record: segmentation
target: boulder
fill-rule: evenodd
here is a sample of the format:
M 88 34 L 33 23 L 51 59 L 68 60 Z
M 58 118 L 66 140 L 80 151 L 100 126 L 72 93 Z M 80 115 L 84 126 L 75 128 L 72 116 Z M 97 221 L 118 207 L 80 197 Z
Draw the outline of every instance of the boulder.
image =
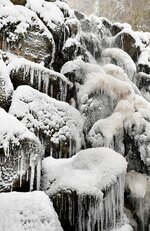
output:
M 33 132 L 39 137 L 44 147 L 45 152 L 45 156 L 52 156 L 56 158 L 66 158 L 73 155 L 80 150 L 83 144 L 83 136 L 82 132 L 83 128 L 83 120 L 78 110 L 71 106 L 67 103 L 58 101 L 28 86 L 21 86 L 14 92 L 11 106 L 9 112 L 15 116 L 23 123 Z
M 59 73 L 46 68 L 41 64 L 39 64 L 35 63 L 23 58 L 14 58 L 9 63 L 7 67 L 9 74 L 15 89 L 19 86 L 22 85 L 29 85 L 38 90 L 41 92 L 48 94 L 49 96 L 57 99 L 58 100 L 64 101 L 69 100 L 68 97 L 69 91 L 70 91 L 72 87 L 72 83 L 63 75 Z
M 34 12 L 22 6 L 16 5 L 1 7 L 1 11 L 0 20 L 1 18 L 0 27 L 0 49 L 6 51 L 8 50 L 15 54 L 23 57 L 32 61 L 39 63 L 43 61 L 45 66 L 49 65 L 53 60 L 54 52 L 54 45 L 53 38 L 51 34 L 42 22 L 37 16 Z M 38 51 L 40 46 L 40 52 Z
M 129 54 L 129 55 L 133 60 L 135 62 L 137 61 L 140 54 L 140 47 L 136 42 L 136 38 L 134 37 L 134 33 L 132 33 L 132 29 L 130 33 L 130 29 L 127 28 L 127 29 L 122 30 L 121 32 L 116 35 L 113 41 L 113 46 L 117 47 L 122 49 Z
M 0 109 L 0 124 L 1 122 L 0 131 L 0 157 L 1 161 L 0 166 L 0 192 L 4 192 L 14 190 L 21 190 L 26 191 L 34 189 L 35 169 L 38 165 L 38 168 L 36 169 L 38 180 L 40 180 L 40 174 L 39 169 L 42 153 L 42 148 L 40 143 L 37 137 L 31 132 L 19 121 L 13 116 L 7 113 L 2 109 Z M 36 181 L 36 187 L 39 188 L 39 181 Z
M 107 230 L 116 226 L 117 222 L 122 220 L 123 216 L 123 203 L 124 181 L 127 163 L 121 155 L 107 148 L 98 148 L 96 149 L 87 149 L 79 152 L 71 158 L 63 161 L 59 159 L 57 160 L 51 157 L 45 158 L 42 164 L 42 170 L 43 174 L 42 179 L 42 188 L 51 199 L 59 217 L 61 223 L 64 230 L 70 230 L 74 231 L 81 230 L 85 231 L 89 229 L 97 231 L 106 229 Z

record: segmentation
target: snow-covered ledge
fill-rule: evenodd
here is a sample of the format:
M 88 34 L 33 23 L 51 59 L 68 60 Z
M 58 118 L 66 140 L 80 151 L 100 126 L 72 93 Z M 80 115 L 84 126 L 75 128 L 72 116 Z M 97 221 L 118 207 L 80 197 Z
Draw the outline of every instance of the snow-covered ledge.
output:
M 89 230 L 102 230 L 110 228 L 114 228 L 123 217 L 124 191 L 124 180 L 126 171 L 127 163 L 123 156 L 108 148 L 94 148 L 90 149 L 82 150 L 70 159 L 55 159 L 51 157 L 45 158 L 42 165 L 43 169 L 42 188 L 52 200 L 61 222 L 64 229 L 75 231 L 80 230 L 80 231 Z

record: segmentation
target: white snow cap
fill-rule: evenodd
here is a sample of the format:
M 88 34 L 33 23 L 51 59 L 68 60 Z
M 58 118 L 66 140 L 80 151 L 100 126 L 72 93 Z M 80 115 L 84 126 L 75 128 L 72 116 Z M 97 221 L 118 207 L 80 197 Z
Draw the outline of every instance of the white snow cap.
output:
M 103 195 L 102 190 L 110 186 L 116 182 L 118 177 L 126 172 L 127 163 L 123 156 L 108 148 L 93 148 L 91 149 L 81 150 L 74 156 L 69 159 L 55 159 L 51 157 L 48 157 L 43 160 L 43 172 L 46 174 L 43 176 L 44 188 L 46 190 L 50 187 L 46 194 L 52 195 L 62 190 L 70 190 L 75 191 L 79 194 L 89 194 L 96 195 L 102 197 Z
M 62 25 L 64 22 L 64 16 L 61 10 L 62 9 L 68 11 L 66 12 L 71 12 L 70 8 L 69 8 L 68 4 L 65 3 L 60 1 L 50 2 L 49 2 L 42 0 L 37 0 L 35 1 L 31 0 L 27 0 L 27 2 L 25 6 L 30 9 L 39 14 L 40 16 L 44 21 L 47 25 L 49 27 L 54 30 L 56 27 L 57 26 Z
M 69 140 L 72 139 L 76 142 L 76 153 L 81 147 L 81 136 L 83 128 L 83 120 L 81 115 L 79 111 L 72 106 L 67 103 L 59 101 L 44 94 L 28 86 L 20 86 L 14 93 L 12 103 L 9 112 L 14 115 L 18 118 L 20 118 L 23 123 L 33 132 L 41 129 L 46 135 L 50 136 L 51 141 L 58 144 L 61 141 L 65 141 L 67 137 Z
M 9 148 L 9 142 L 11 141 L 12 144 L 19 145 L 20 140 L 29 139 L 36 141 L 39 145 L 39 141 L 37 137 L 24 126 L 26 125 L 23 124 L 14 117 L 14 116 L 7 113 L 6 113 L 4 109 L 0 108 L 0 143 L 0 147 L 5 149 Z
M 19 5 L 15 5 L 9 6 L 10 5 L 2 7 L 1 6 L 0 13 L 1 11 L 0 18 L 0 29 L 1 29 L 11 23 L 12 24 L 16 24 L 16 28 L 13 34 L 10 30 L 9 35 L 7 38 L 7 42 L 9 42 L 9 40 L 14 41 L 17 39 L 18 39 L 18 34 L 22 34 L 27 33 L 27 29 L 28 29 L 33 26 L 34 27 L 35 25 L 36 29 L 38 27 L 41 32 L 41 35 L 45 35 L 48 39 L 52 40 L 52 36 L 50 32 L 40 19 L 38 17 L 35 12 L 34 12 L 30 10 L 25 7 Z
M 136 72 L 136 68 L 135 64 L 132 59 L 126 52 L 121 49 L 117 48 L 106 48 L 102 53 L 102 57 L 104 61 L 107 57 L 107 61 L 109 62 L 108 58 L 114 59 L 113 58 L 117 61 L 117 65 L 123 68 L 124 70 L 127 74 L 130 80 L 132 81 Z
M 11 231 L 26 231 L 24 230 L 33 231 L 63 231 L 63 229 L 62 229 L 56 213 L 50 200 L 47 195 L 43 192 L 37 191 L 33 191 L 35 192 L 23 193 L 18 192 L 4 193 L 0 193 L 0 209 L 1 213 L 0 218 L 0 230 Z

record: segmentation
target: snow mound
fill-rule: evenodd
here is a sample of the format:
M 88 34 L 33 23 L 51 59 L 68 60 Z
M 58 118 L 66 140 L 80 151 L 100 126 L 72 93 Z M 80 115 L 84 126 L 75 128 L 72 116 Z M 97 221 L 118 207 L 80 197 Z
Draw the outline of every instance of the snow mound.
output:
M 102 52 L 102 57 L 104 61 L 107 57 L 107 61 L 110 62 L 112 62 L 109 60 L 115 59 L 115 62 L 116 60 L 118 66 L 122 67 L 127 74 L 130 80 L 133 81 L 134 76 L 136 72 L 136 68 L 135 64 L 131 58 L 126 52 L 121 49 L 117 48 L 108 48 L 106 49 Z
M 88 149 L 80 151 L 76 155 L 69 159 L 55 159 L 51 157 L 45 158 L 42 163 L 43 169 L 43 173 L 46 173 L 43 175 L 44 189 L 48 191 L 46 193 L 49 195 L 53 195 L 58 192 L 62 190 L 70 190 L 75 191 L 79 194 L 95 195 L 99 197 L 103 197 L 102 191 L 109 187 L 116 182 L 118 177 L 122 175 L 126 172 L 127 163 L 124 158 L 124 157 L 112 150 L 108 148 L 94 148 L 92 149 Z
M 26 231 L 24 230 L 33 231 L 63 231 L 63 230 L 60 225 L 58 218 L 51 202 L 44 192 L 36 191 L 28 193 L 10 192 L 12 193 L 1 193 L 0 196 L 0 209 L 1 213 L 0 220 L 0 230 L 10 231 L 14 230 L 15 231 Z
M 82 139 L 83 120 L 78 110 L 66 103 L 58 101 L 50 97 L 45 94 L 39 92 L 28 86 L 20 86 L 14 93 L 11 106 L 9 112 L 15 116 L 25 124 L 31 131 L 36 133 L 36 134 L 40 135 L 40 131 L 50 138 L 49 139 L 52 143 L 59 144 L 59 142 L 67 142 L 73 140 L 75 143 L 75 152 L 79 151 L 81 147 Z

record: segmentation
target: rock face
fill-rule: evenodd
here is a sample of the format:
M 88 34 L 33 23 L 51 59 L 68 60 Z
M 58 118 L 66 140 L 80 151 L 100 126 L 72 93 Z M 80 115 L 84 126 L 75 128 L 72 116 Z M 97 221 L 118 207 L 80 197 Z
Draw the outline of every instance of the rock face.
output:
M 2 109 L 0 109 L 0 121 L 1 125 L 0 130 L 0 155 L 1 159 L 0 170 L 0 192 L 4 191 L 17 190 L 25 188 L 25 190 L 33 189 L 34 185 L 34 176 L 35 168 L 38 163 L 40 164 L 41 156 L 42 155 L 40 142 L 36 136 L 32 133 L 20 122 L 16 118 L 11 115 L 7 113 Z M 40 185 L 35 185 L 38 187 Z
M 28 86 L 20 86 L 15 92 L 13 96 L 12 103 L 9 112 L 15 116 L 21 121 L 33 132 L 39 137 L 44 146 L 45 152 L 45 156 L 51 155 L 56 158 L 67 157 L 74 155 L 78 151 L 79 151 L 82 146 L 82 139 L 83 121 L 81 116 L 79 112 L 72 106 L 66 103 L 58 101 L 46 95 L 39 92 Z
M 82 150 L 73 157 L 64 161 L 54 159 L 50 157 L 46 158 L 43 162 L 43 172 L 42 187 L 45 192 L 49 195 L 53 202 L 64 230 L 68 229 L 75 231 L 79 230 L 84 231 L 89 229 L 97 231 L 112 228 L 123 218 L 123 196 L 124 180 L 126 168 L 127 165 L 125 159 L 119 154 L 107 148 L 99 148 L 93 149 Z M 113 158 L 115 158 L 115 162 L 111 162 Z
M 123 189 L 121 184 L 124 180 L 124 168 L 121 164 L 124 160 L 118 163 L 118 155 L 112 151 L 108 154 L 113 155 L 108 167 L 102 156 L 108 147 L 123 155 L 128 162 L 127 170 L 131 173 L 136 172 L 133 182 L 126 187 L 125 198 L 125 204 L 131 211 L 136 221 L 131 223 L 135 231 L 147 231 L 149 227 L 149 189 L 150 161 L 150 94 L 150 33 L 146 32 L 133 31 L 130 25 L 123 23 L 111 23 L 107 18 L 92 16 L 87 16 L 70 8 L 66 1 L 22 0 L 0 0 L 0 7 L 0 138 L 0 190 L 5 192 L 10 190 L 27 191 L 41 187 L 52 199 L 55 207 L 65 231 L 101 231 L 105 230 L 118 231 L 124 229 L 132 231 L 123 214 Z M 141 178 L 146 182 L 144 198 L 135 197 L 133 188 L 129 186 L 141 185 Z M 100 155 L 102 159 L 97 155 L 97 148 L 90 151 L 80 151 L 81 149 L 105 147 Z M 42 183 L 40 179 L 41 173 L 40 165 L 41 157 L 43 160 L 43 174 Z M 114 169 L 121 171 L 113 173 Z M 139 173 L 143 177 L 136 177 Z M 107 175 L 111 181 L 107 181 Z M 138 223 L 135 227 L 132 223 Z M 46 169 L 50 165 L 50 170 Z
M 54 50 L 54 45 L 52 36 L 50 32 L 40 20 L 35 13 L 22 6 L 11 6 L 1 7 L 1 13 L 0 20 L 1 18 L 0 29 L 0 49 L 5 51 L 9 50 L 17 55 L 21 56 L 35 62 L 39 63 L 43 61 L 46 66 L 52 62 Z M 40 52 L 38 51 L 40 46 Z

